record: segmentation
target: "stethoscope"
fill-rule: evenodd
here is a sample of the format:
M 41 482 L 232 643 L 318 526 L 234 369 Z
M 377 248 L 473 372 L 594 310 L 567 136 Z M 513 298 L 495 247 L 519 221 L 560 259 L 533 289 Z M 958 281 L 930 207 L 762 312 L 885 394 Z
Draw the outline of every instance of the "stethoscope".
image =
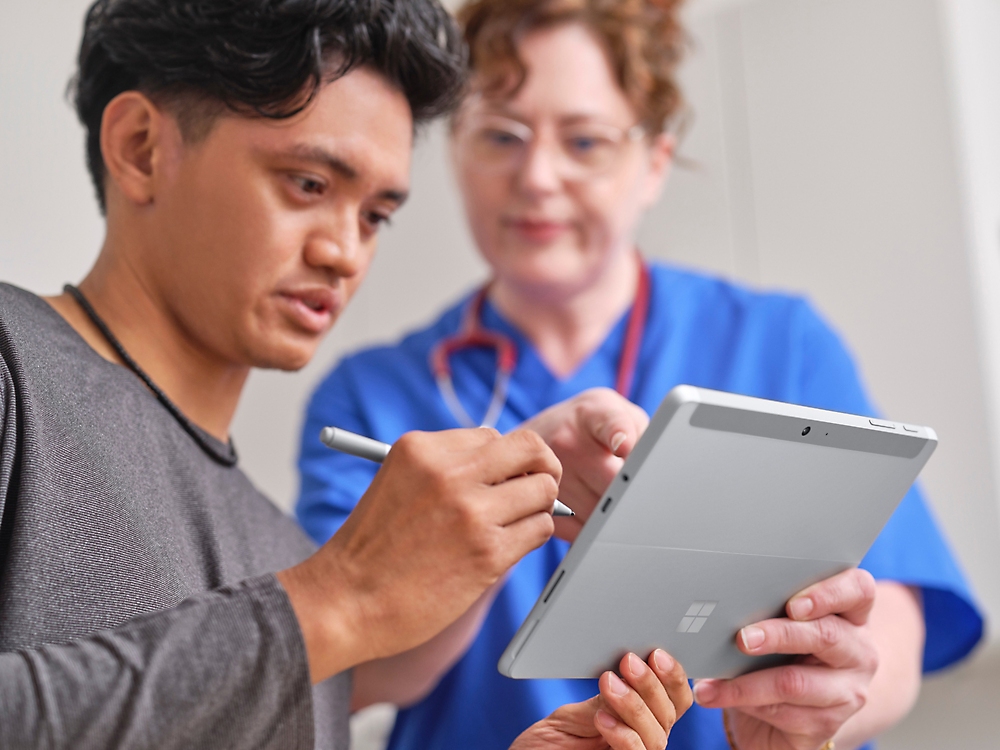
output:
M 495 427 L 506 404 L 511 379 L 517 364 L 518 354 L 515 342 L 505 334 L 484 328 L 481 323 L 482 311 L 490 285 L 486 283 L 465 307 L 462 325 L 458 333 L 443 339 L 431 350 L 429 361 L 438 389 L 446 406 L 461 427 Z M 494 349 L 497 360 L 496 371 L 490 403 L 481 422 L 477 424 L 462 404 L 455 389 L 450 362 L 452 355 L 464 349 L 473 347 Z M 640 274 L 634 302 L 627 321 L 624 342 L 618 366 L 615 390 L 627 399 L 631 392 L 647 320 L 650 301 L 650 272 L 646 262 L 640 259 Z

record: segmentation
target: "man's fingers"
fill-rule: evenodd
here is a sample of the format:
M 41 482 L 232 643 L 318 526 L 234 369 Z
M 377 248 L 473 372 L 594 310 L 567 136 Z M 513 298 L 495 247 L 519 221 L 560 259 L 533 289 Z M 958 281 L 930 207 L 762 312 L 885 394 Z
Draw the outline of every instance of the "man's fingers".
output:
M 664 748 L 667 742 L 667 731 L 657 719 L 652 710 L 641 695 L 613 672 L 606 672 L 601 676 L 599 683 L 601 696 L 607 705 L 637 736 L 641 743 L 638 747 L 647 748 Z M 668 702 L 665 689 L 657 681 L 653 679 L 660 694 L 659 701 L 664 703 Z M 627 735 L 619 732 L 618 736 L 624 741 Z M 636 659 L 639 665 L 646 666 L 640 659 Z M 623 658 L 623 665 L 629 657 Z
M 499 526 L 506 526 L 524 518 L 540 512 L 549 513 L 558 494 L 559 486 L 551 475 L 545 473 L 524 475 L 507 481 L 502 485 L 490 489 L 491 497 L 490 505 L 491 517 Z
M 800 655 L 812 655 L 831 667 L 839 668 L 858 667 L 874 670 L 877 665 L 877 653 L 867 639 L 861 638 L 859 629 L 841 617 L 830 615 L 821 619 L 807 622 L 797 622 L 784 618 L 776 618 L 745 627 L 737 634 L 737 646 L 744 653 L 755 656 L 771 654 Z
M 674 721 L 684 715 L 693 703 L 693 697 L 686 673 L 682 665 L 661 649 L 656 649 L 650 656 L 647 663 L 663 685 L 674 708 L 675 716 Z
M 695 684 L 694 695 L 699 704 L 708 708 L 730 708 L 761 707 L 782 704 L 827 708 L 848 703 L 857 698 L 856 681 L 850 673 L 814 666 L 791 665 L 759 671 L 729 680 L 700 680 Z
M 562 476 L 562 467 L 555 455 L 538 434 L 530 430 L 517 430 L 486 444 L 476 455 L 476 466 L 484 482 L 488 484 L 499 484 L 507 480 L 524 474 L 545 473 L 553 476 L 558 484 Z
M 660 726 L 667 734 L 677 719 L 677 711 L 671 700 L 666 687 L 652 668 L 640 659 L 637 655 L 631 653 L 624 656 L 619 665 L 623 679 L 636 691 Z
M 875 581 L 870 572 L 857 568 L 853 568 L 809 587 L 790 599 L 786 608 L 789 617 L 794 620 L 815 620 L 831 614 L 837 614 L 858 626 L 865 624 L 874 605 L 877 588 Z
M 653 750 L 645 745 L 637 732 L 611 714 L 603 710 L 597 710 L 594 719 L 594 725 L 609 746 L 613 750 Z
M 595 724 L 595 714 L 604 705 L 601 698 L 599 695 L 582 702 L 562 705 L 543 721 L 547 726 L 556 731 L 569 736 L 586 739 L 600 737 Z M 519 746 L 515 744 L 512 748 L 513 750 Z M 538 747 L 537 744 L 530 747 Z

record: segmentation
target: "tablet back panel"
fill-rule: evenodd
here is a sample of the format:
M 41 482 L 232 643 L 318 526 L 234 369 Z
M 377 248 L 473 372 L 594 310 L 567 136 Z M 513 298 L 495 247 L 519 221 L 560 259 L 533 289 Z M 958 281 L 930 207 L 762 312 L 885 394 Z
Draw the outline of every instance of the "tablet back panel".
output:
M 746 624 L 781 613 L 788 598 L 805 586 L 858 564 L 936 447 L 936 435 L 929 429 L 682 386 L 669 393 L 644 435 L 500 660 L 499 671 L 514 678 L 588 678 L 615 667 L 626 650 L 645 656 L 654 648 L 663 648 L 683 663 L 690 677 L 728 677 L 776 662 L 744 655 L 735 647 L 735 633 Z

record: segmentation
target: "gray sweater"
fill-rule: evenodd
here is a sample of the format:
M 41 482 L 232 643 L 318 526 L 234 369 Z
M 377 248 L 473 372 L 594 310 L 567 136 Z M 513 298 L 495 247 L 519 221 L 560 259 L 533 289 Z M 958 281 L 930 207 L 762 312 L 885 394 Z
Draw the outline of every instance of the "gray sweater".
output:
M 232 463 L 232 448 L 204 434 L 194 441 L 132 372 L 103 360 L 43 299 L 14 287 L 0 284 L 0 748 L 160 748 L 347 748 L 350 679 L 344 674 L 311 689 L 302 637 L 288 599 L 272 573 L 303 560 L 315 549 L 293 522 L 276 509 Z

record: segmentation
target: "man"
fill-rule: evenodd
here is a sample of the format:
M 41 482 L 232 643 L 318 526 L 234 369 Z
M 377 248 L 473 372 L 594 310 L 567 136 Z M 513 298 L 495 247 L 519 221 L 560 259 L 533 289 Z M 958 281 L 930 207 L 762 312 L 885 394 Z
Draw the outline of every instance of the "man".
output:
M 403 437 L 342 533 L 318 551 L 237 470 L 228 428 L 250 367 L 303 367 L 364 276 L 380 226 L 405 199 L 414 124 L 448 109 L 464 75 L 463 53 L 450 21 L 434 0 L 222 0 L 198 4 L 155 0 L 98 0 L 88 12 L 75 86 L 77 111 L 86 128 L 88 162 L 108 227 L 97 263 L 79 287 L 48 300 L 0 284 L 0 747 L 346 748 L 350 668 L 371 669 L 433 637 L 465 611 L 517 560 L 549 539 L 561 467 L 551 450 L 534 433 L 473 430 Z M 614 747 L 663 747 L 672 722 L 692 701 L 682 669 L 660 651 L 645 663 L 631 655 L 602 679 L 600 697 L 561 710 L 520 737 L 517 747 L 570 747 L 583 741 Z

